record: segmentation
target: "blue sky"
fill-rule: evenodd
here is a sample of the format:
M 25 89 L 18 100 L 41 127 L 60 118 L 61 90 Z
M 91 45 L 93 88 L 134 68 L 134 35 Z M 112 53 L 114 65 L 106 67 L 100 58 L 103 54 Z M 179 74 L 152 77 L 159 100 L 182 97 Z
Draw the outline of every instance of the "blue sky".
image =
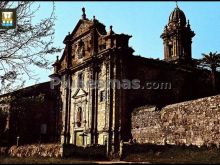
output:
M 92 19 L 93 15 L 101 22 L 106 25 L 106 30 L 108 31 L 111 24 L 113 27 L 113 31 L 117 33 L 125 33 L 133 36 L 130 40 L 130 45 L 135 50 L 134 54 L 143 56 L 144 57 L 158 58 L 163 59 L 163 45 L 160 36 L 163 30 L 164 26 L 168 23 L 168 19 L 170 14 L 176 6 L 175 1 L 159 2 L 100 2 L 55 2 L 57 19 L 55 23 L 55 45 L 59 47 L 64 48 L 63 40 L 66 35 L 73 30 L 75 26 L 81 17 L 82 13 L 82 7 L 86 7 L 86 12 L 87 18 Z M 197 34 L 193 39 L 192 50 L 192 54 L 193 58 L 200 58 L 202 53 L 207 53 L 211 51 L 216 51 L 220 52 L 220 2 L 179 2 L 178 3 L 179 8 L 184 11 L 186 18 L 190 20 L 192 30 Z M 35 19 L 38 19 L 49 14 L 51 7 L 51 2 L 38 2 L 41 6 L 40 10 Z M 44 82 L 49 80 L 48 75 L 52 73 L 54 70 L 43 71 L 38 69 L 34 72 L 40 76 L 40 82 Z M 56 57 L 52 56 L 49 60 L 55 61 Z M 26 85 L 32 85 L 33 81 L 29 81 Z M 61 52 L 59 56 L 61 56 Z

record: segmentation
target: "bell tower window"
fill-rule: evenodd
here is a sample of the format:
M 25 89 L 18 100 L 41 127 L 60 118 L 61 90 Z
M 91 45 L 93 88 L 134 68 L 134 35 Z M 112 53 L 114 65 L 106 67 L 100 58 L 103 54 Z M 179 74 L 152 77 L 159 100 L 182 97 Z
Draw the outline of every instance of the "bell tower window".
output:
M 173 45 L 168 45 L 169 55 L 169 57 L 172 57 L 173 55 Z

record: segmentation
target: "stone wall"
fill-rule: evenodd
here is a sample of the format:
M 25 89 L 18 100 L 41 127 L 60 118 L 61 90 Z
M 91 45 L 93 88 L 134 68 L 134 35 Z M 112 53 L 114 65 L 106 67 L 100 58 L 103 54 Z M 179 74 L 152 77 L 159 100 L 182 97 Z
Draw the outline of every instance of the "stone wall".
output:
M 183 65 L 178 65 L 159 60 L 152 59 L 135 56 L 131 56 L 131 58 L 126 58 L 126 59 L 123 65 L 123 73 L 125 74 L 125 78 L 131 80 L 138 79 L 140 82 L 140 88 L 136 89 L 130 89 L 123 90 L 124 94 L 122 96 L 122 103 L 124 103 L 123 112 L 121 122 L 123 126 L 121 126 L 121 136 L 125 142 L 131 138 L 131 134 L 129 134 L 131 129 L 131 112 L 137 107 L 151 104 L 155 105 L 160 108 L 166 105 L 173 104 L 180 102 L 192 100 L 210 96 L 212 96 L 211 82 L 209 78 L 210 73 L 206 70 L 198 69 L 197 68 Z M 160 88 L 159 89 L 155 89 L 148 86 L 148 82 L 153 84 L 154 83 L 159 84 Z M 161 81 L 162 82 L 170 84 L 165 88 L 161 85 Z
M 182 145 L 180 144 L 201 146 L 204 145 L 208 146 L 213 145 L 217 145 L 219 148 L 220 140 L 220 95 L 208 97 L 190 101 L 169 105 L 163 108 L 159 111 L 155 111 L 155 107 L 151 107 L 147 106 L 137 108 L 133 111 L 132 116 L 132 131 L 131 129 L 132 137 L 139 143 L 162 144 Z

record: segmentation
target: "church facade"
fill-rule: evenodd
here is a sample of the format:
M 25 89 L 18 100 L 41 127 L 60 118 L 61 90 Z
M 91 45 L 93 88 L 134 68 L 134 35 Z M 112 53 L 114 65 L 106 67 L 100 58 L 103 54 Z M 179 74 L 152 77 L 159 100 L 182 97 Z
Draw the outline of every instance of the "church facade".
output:
M 191 49 L 192 39 L 195 35 L 191 29 L 183 11 L 176 7 L 172 12 L 161 36 L 164 46 L 164 60 L 159 60 L 146 58 L 133 55 L 134 50 L 129 45 L 130 35 L 122 34 L 116 34 L 111 27 L 107 32 L 105 26 L 94 17 L 91 21 L 86 17 L 85 8 L 82 9 L 82 17 L 78 22 L 72 33 L 69 33 L 64 40 L 65 47 L 62 57 L 53 64 L 54 68 L 54 72 L 50 77 L 61 78 L 60 90 L 62 102 L 62 123 L 61 144 L 73 144 L 78 146 L 99 145 L 107 145 L 109 152 L 118 152 L 120 141 L 127 141 L 132 138 L 131 133 L 131 113 L 134 108 L 144 105 L 156 105 L 158 109 L 165 105 L 210 95 L 209 90 L 210 82 L 207 78 L 208 72 L 198 69 L 193 66 L 192 52 Z M 152 88 L 154 84 L 162 84 L 164 87 Z

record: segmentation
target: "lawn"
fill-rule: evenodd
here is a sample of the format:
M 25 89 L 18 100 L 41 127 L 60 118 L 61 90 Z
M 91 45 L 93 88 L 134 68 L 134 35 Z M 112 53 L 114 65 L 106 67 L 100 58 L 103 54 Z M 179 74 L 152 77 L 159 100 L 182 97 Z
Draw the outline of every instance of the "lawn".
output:
M 73 158 L 64 158 L 66 159 L 58 158 L 35 158 L 31 157 L 25 158 L 6 157 L 0 157 L 0 164 L 85 164 L 92 163 L 92 161 L 79 159 Z
M 216 147 L 203 147 L 199 148 L 195 146 L 185 147 L 187 146 L 181 146 L 183 147 L 177 146 L 147 146 L 146 144 L 146 149 L 147 147 L 149 148 L 144 151 L 138 152 L 138 150 L 134 150 L 132 151 L 123 158 L 123 160 L 127 161 L 136 162 L 140 162 L 161 163 L 173 163 L 171 164 L 179 163 L 183 164 L 187 163 L 194 164 L 220 164 L 220 149 Z

